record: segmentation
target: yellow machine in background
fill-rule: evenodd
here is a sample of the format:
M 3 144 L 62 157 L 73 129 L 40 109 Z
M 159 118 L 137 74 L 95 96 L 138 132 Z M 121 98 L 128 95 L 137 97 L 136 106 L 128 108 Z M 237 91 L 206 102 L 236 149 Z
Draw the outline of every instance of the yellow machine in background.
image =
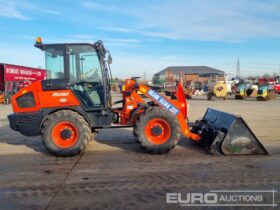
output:
M 213 96 L 217 97 L 218 98 L 223 98 L 221 99 L 226 100 L 228 92 L 229 92 L 227 84 L 224 83 L 226 82 L 215 82 L 210 85 L 209 91 L 207 95 L 207 99 L 210 100 L 214 97 Z
M 276 94 L 274 90 L 273 89 L 268 87 L 269 86 L 261 86 L 258 91 L 257 96 L 257 100 L 260 101 L 267 101 L 271 99 L 275 99 L 276 98 Z
M 241 84 L 236 84 L 235 99 L 242 99 L 244 100 L 249 97 L 257 97 L 258 87 L 257 85 Z

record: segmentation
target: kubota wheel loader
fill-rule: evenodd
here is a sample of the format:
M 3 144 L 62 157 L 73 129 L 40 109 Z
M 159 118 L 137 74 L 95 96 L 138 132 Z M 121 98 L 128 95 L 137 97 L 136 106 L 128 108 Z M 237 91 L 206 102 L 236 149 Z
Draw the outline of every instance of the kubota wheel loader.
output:
M 112 108 L 110 89 L 111 74 L 109 65 L 112 60 L 110 54 L 104 47 L 101 40 L 95 43 L 43 44 L 41 38 L 37 37 L 35 46 L 45 52 L 46 64 L 48 79 L 36 82 L 22 89 L 12 97 L 12 102 L 14 113 L 8 116 L 11 128 L 27 136 L 42 135 L 42 140 L 48 151 L 57 156 L 70 156 L 78 154 L 84 150 L 92 137 L 92 133 L 99 129 L 133 127 L 133 132 L 138 142 L 150 153 L 164 153 L 169 151 L 178 143 L 181 134 L 190 139 L 197 142 L 210 153 L 215 154 L 266 154 L 267 152 L 242 119 L 233 115 L 211 109 L 208 109 L 203 119 L 196 122 L 194 126 L 190 129 L 187 122 L 188 108 L 181 82 L 178 83 L 176 99 L 171 100 L 161 95 L 151 88 L 137 83 L 135 78 L 127 79 L 122 94 L 122 100 L 115 103 L 123 103 L 121 108 Z M 149 101 L 143 99 L 138 95 L 139 91 L 147 97 Z

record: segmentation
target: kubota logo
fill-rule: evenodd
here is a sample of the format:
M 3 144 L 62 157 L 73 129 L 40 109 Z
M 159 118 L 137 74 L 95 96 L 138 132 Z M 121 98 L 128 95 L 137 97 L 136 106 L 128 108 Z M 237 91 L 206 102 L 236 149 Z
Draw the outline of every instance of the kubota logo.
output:
M 57 97 L 63 96 L 64 97 L 69 95 L 69 93 L 67 92 L 54 92 L 52 95 L 52 96 Z

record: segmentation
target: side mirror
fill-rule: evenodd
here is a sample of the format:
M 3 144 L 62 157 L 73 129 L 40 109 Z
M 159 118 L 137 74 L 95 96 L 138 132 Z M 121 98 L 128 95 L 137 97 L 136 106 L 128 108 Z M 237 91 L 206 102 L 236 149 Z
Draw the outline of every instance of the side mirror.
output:
M 111 64 L 112 64 L 113 59 L 112 58 L 110 54 L 109 53 L 108 59 L 108 63 Z

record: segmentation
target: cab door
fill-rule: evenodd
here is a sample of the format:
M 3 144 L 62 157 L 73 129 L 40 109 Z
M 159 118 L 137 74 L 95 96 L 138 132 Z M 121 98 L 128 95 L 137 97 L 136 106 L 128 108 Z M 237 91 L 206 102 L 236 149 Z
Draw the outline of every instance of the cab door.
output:
M 103 78 L 103 74 L 102 70 L 96 50 L 90 45 L 71 45 L 66 47 L 69 55 L 69 80 L 71 85 L 73 89 L 77 94 L 86 109 L 92 110 L 96 110 L 100 109 L 105 108 L 105 92 L 104 90 L 105 86 L 105 82 Z
M 84 109 L 87 113 L 92 122 L 92 127 L 103 127 L 110 126 L 112 122 L 112 115 L 107 106 L 107 84 L 106 75 L 100 63 L 100 59 L 96 50 L 92 45 L 82 44 L 77 45 L 68 45 L 66 48 L 66 54 L 68 54 L 69 66 L 69 79 L 72 91 L 73 91 L 81 103 Z

